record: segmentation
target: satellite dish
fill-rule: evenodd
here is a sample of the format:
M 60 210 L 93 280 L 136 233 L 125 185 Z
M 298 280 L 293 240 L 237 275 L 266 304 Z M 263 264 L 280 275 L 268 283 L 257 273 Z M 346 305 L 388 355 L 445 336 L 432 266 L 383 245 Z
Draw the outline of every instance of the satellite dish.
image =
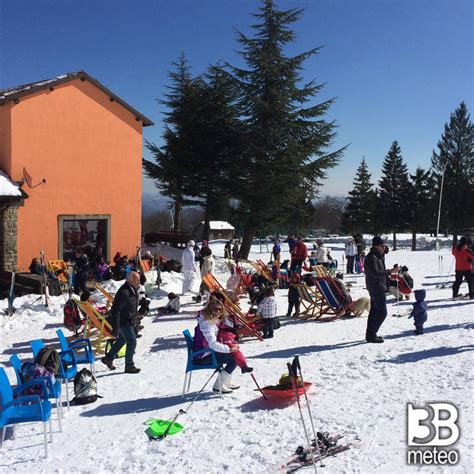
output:
M 33 183 L 33 180 L 31 176 L 27 171 L 25 167 L 23 169 L 23 176 L 24 180 L 30 189 L 32 189 L 42 184 L 46 184 L 46 180 L 44 179 L 39 183 L 35 185 L 31 184 Z

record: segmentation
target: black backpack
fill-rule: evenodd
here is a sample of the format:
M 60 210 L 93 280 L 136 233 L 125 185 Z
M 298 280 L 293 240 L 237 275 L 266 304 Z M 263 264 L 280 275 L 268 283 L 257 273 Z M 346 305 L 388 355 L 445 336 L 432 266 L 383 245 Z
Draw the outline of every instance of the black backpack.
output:
M 35 358 L 34 362 L 44 367 L 56 377 L 59 372 L 59 368 L 60 360 L 58 352 L 54 349 L 45 347 L 40 350 Z
M 63 323 L 66 328 L 70 331 L 75 333 L 77 335 L 78 331 L 81 327 L 82 320 L 79 309 L 75 300 L 69 299 L 65 304 L 63 311 L 64 318 Z
M 77 373 L 74 379 L 74 392 L 75 396 L 72 402 L 79 405 L 92 403 L 96 401 L 98 397 L 99 398 L 103 398 L 97 394 L 97 382 L 95 377 L 91 371 L 87 368 L 83 368 L 80 372 Z

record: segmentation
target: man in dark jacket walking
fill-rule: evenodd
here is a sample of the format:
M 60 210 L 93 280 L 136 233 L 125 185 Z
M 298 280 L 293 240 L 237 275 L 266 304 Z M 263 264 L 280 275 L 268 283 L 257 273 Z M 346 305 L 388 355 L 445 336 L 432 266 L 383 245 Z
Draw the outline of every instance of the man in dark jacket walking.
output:
M 383 343 L 384 339 L 376 334 L 387 316 L 386 298 L 387 286 L 387 277 L 390 272 L 386 270 L 385 265 L 384 256 L 386 252 L 386 247 L 383 240 L 380 236 L 376 235 L 372 241 L 372 247 L 369 253 L 365 258 L 365 265 L 364 270 L 366 282 L 366 286 L 370 296 L 371 308 L 368 317 L 366 336 L 366 341 L 370 343 Z
M 126 281 L 119 289 L 115 295 L 114 302 L 110 311 L 111 315 L 109 319 L 112 325 L 112 335 L 118 337 L 107 354 L 101 361 L 111 370 L 116 370 L 113 361 L 125 343 L 126 344 L 125 365 L 125 372 L 134 374 L 140 372 L 140 369 L 134 366 L 133 358 L 137 342 L 135 330 L 137 319 L 139 297 L 138 292 L 138 288 L 140 284 L 140 275 L 136 272 L 132 271 L 127 274 Z

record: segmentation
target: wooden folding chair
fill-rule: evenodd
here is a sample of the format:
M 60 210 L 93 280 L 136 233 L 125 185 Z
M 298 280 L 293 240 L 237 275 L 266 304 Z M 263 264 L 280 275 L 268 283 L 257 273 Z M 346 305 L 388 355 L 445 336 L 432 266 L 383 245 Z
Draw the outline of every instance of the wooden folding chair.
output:
M 235 317 L 240 324 L 245 327 L 246 331 L 246 335 L 253 335 L 260 340 L 264 340 L 262 334 L 257 330 L 251 327 L 248 323 L 246 316 L 242 311 L 232 300 L 226 289 L 224 288 L 212 274 L 213 273 L 209 273 L 204 276 L 203 280 L 210 289 L 212 291 L 219 291 L 224 297 L 224 305 Z
M 104 289 L 102 285 L 96 282 L 95 287 L 97 289 L 101 292 L 106 299 L 106 308 L 108 311 L 114 302 L 114 297 Z
M 108 321 L 94 308 L 90 302 L 83 302 L 79 300 L 75 300 L 79 309 L 86 316 L 85 337 L 91 338 L 91 342 L 96 352 L 100 353 L 105 352 L 105 348 L 102 344 L 108 339 L 114 338 L 112 335 L 112 327 Z M 92 341 L 91 334 L 95 328 L 98 332 L 97 338 Z
M 300 310 L 297 317 L 303 319 L 307 319 L 317 317 L 316 312 L 321 299 L 319 295 L 310 290 L 308 286 L 303 284 L 299 284 L 294 286 L 296 286 L 300 300 Z M 303 307 L 303 311 L 301 311 L 301 306 Z

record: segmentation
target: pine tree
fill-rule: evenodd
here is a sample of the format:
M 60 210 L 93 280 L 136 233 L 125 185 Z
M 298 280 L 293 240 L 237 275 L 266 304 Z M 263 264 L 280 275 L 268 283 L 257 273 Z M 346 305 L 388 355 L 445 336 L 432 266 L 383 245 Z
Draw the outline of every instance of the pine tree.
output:
M 449 123 L 446 123 L 441 139 L 437 144 L 438 152 L 433 151 L 432 160 L 431 160 L 437 183 L 437 195 L 439 196 L 442 175 L 444 169 L 444 184 L 441 214 L 441 223 L 452 231 L 455 237 L 459 232 L 468 227 L 472 227 L 474 220 L 474 208 L 473 204 L 474 188 L 474 126 L 472 122 L 465 103 L 461 102 L 458 108 L 451 114 Z
M 242 127 L 236 103 L 238 96 L 234 81 L 219 66 L 211 66 L 201 82 L 199 82 L 200 91 L 199 100 L 194 113 L 195 140 L 193 144 L 193 152 L 196 159 L 194 166 L 198 178 L 194 183 L 190 194 L 199 200 L 199 204 L 205 210 L 203 239 L 209 239 L 209 223 L 211 219 L 225 219 L 228 213 L 228 202 L 231 197 L 234 184 L 234 177 L 239 175 L 238 158 L 241 152 L 242 136 Z
M 154 180 L 156 185 L 163 195 L 171 197 L 174 202 L 174 231 L 177 232 L 180 228 L 180 214 L 184 205 L 196 203 L 187 197 L 190 193 L 195 175 L 193 171 L 192 164 L 196 159 L 193 153 L 193 141 L 195 136 L 194 121 L 194 115 L 198 102 L 198 88 L 191 76 L 189 67 L 183 53 L 177 62 L 172 64 L 176 69 L 170 72 L 171 85 L 168 86 L 169 92 L 161 103 L 167 107 L 164 120 L 166 128 L 163 134 L 164 146 L 161 148 L 151 142 L 144 143 L 153 156 L 155 162 L 143 159 L 143 167 L 146 175 Z
M 342 227 L 343 231 L 351 234 L 371 232 L 374 228 L 373 221 L 373 215 L 375 207 L 375 193 L 373 189 L 373 185 L 370 181 L 371 175 L 368 171 L 368 168 L 364 156 L 357 170 L 355 178 L 353 182 L 353 188 L 348 194 L 342 218 Z
M 410 174 L 410 195 L 409 199 L 410 205 L 410 227 L 412 234 L 412 250 L 416 251 L 416 236 L 418 232 L 428 232 L 433 223 L 433 218 L 435 207 L 435 200 L 433 199 L 435 186 L 435 181 L 431 170 L 425 170 L 419 166 L 413 175 Z
M 286 215 L 293 209 L 306 207 L 316 193 L 317 187 L 325 176 L 325 171 L 337 164 L 343 149 L 330 153 L 326 151 L 335 138 L 335 126 L 333 122 L 327 122 L 324 117 L 334 100 L 329 100 L 316 105 L 309 103 L 323 87 L 312 82 L 300 85 L 302 80 L 301 73 L 305 61 L 318 52 L 318 47 L 289 58 L 284 53 L 284 48 L 295 40 L 295 34 L 291 27 L 300 17 L 302 10 L 296 9 L 281 11 L 276 9 L 273 0 L 264 0 L 259 12 L 253 15 L 258 23 L 252 26 L 255 34 L 252 39 L 239 31 L 238 40 L 243 49 L 240 53 L 246 64 L 246 68 L 239 68 L 228 65 L 231 74 L 238 83 L 241 93 L 241 112 L 246 128 L 245 142 L 246 148 L 243 153 L 236 196 L 240 215 L 245 227 L 241 252 L 244 258 L 248 255 L 253 237 L 258 229 L 271 223 L 276 224 L 282 215 Z
M 384 160 L 382 167 L 382 176 L 379 182 L 376 212 L 375 226 L 385 232 L 393 231 L 393 250 L 396 250 L 396 233 L 409 228 L 410 216 L 410 205 L 408 197 L 410 192 L 410 188 L 408 178 L 407 166 L 403 162 L 400 146 L 397 141 L 394 141 Z

